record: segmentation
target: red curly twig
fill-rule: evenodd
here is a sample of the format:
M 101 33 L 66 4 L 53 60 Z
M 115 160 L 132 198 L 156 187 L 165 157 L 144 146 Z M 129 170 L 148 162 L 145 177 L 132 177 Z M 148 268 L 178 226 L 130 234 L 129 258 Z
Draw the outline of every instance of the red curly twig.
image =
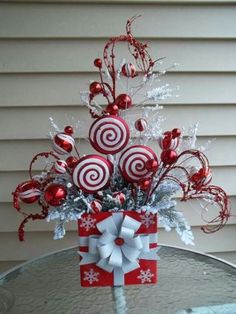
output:
M 48 207 L 46 206 L 42 206 L 42 209 L 40 213 L 34 214 L 28 214 L 21 223 L 18 229 L 18 237 L 20 241 L 24 241 L 25 230 L 24 230 L 26 222 L 27 224 L 29 220 L 35 221 L 33 220 L 42 220 L 46 218 L 48 214 Z
M 33 177 L 32 173 L 32 169 L 33 165 L 39 157 L 42 157 L 49 158 L 49 156 L 51 156 L 55 158 L 57 160 L 61 158 L 53 152 L 40 152 L 42 153 L 37 153 L 39 154 L 35 155 L 31 161 L 29 169 L 30 178 L 32 179 Z

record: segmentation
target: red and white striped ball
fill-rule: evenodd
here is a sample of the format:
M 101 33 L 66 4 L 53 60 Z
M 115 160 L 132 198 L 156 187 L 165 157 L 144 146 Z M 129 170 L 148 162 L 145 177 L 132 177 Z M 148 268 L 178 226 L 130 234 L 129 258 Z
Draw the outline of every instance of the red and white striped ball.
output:
M 34 180 L 29 180 L 31 181 L 27 181 L 21 184 L 19 192 L 19 198 L 25 203 L 26 203 L 30 204 L 35 202 L 38 200 L 39 200 L 41 194 L 40 187 L 40 183 Z
M 96 198 L 95 200 L 91 202 L 90 207 L 90 212 L 93 213 L 97 213 L 101 212 L 102 208 L 102 204 L 101 201 L 97 200 Z
M 125 194 L 121 192 L 117 192 L 113 193 L 113 198 L 115 198 L 121 206 L 122 205 L 123 205 L 126 199 Z
M 162 136 L 158 138 L 158 142 L 161 149 L 164 150 L 175 150 L 178 146 L 180 141 L 178 137 L 172 138 L 172 136 L 168 134 L 163 136 Z
M 89 137 L 91 145 L 99 152 L 105 154 L 114 154 L 122 150 L 127 144 L 129 142 L 130 134 L 129 128 L 126 122 L 122 118 L 114 116 L 104 116 L 99 118 L 91 125 L 89 133 Z
M 66 161 L 62 160 L 59 160 L 55 161 L 53 168 L 54 171 L 58 174 L 62 174 L 66 173 L 68 167 Z
M 211 182 L 212 178 L 212 173 L 210 169 L 208 168 L 202 167 L 204 168 L 198 169 L 197 167 L 193 167 L 190 172 L 190 178 L 194 185 L 195 186 L 199 187 L 201 186 L 205 186 L 209 184 Z
M 152 160 L 156 160 L 157 162 L 157 157 L 154 151 L 150 148 L 146 146 L 142 145 L 133 145 L 125 150 L 122 154 L 119 160 L 119 167 L 122 174 L 125 179 L 129 182 L 139 182 L 139 180 L 144 178 L 147 177 L 152 174 L 152 171 L 148 170 L 146 166 L 147 161 L 151 159 Z
M 74 184 L 78 187 L 83 191 L 90 194 L 93 194 L 102 189 L 109 184 L 110 178 L 112 171 L 112 167 L 109 161 L 107 161 L 104 157 L 96 155 L 89 155 L 82 157 L 74 168 L 72 176 Z
M 75 145 L 75 141 L 74 141 L 73 137 L 68 134 L 62 132 L 55 135 L 52 142 L 53 150 L 60 155 L 64 155 L 70 153 L 73 149 Z
M 136 130 L 142 132 L 146 130 L 147 128 L 148 123 L 147 122 L 145 119 L 141 118 L 135 121 L 135 126 Z
M 131 63 L 125 63 L 122 67 L 121 72 L 122 70 L 122 74 L 126 77 L 133 77 L 131 78 L 135 77 L 136 73 L 136 71 L 135 66 Z

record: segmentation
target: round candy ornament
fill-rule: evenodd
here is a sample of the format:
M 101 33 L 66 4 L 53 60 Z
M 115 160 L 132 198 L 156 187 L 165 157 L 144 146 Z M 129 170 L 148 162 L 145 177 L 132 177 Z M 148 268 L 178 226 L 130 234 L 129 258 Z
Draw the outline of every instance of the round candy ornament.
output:
M 115 101 L 115 104 L 119 107 L 117 108 L 122 109 L 124 110 L 130 108 L 132 105 L 132 101 L 131 97 L 127 94 L 121 94 L 119 95 L 118 95 Z
M 28 180 L 30 181 L 23 182 L 20 187 L 19 190 L 19 198 L 25 203 L 30 204 L 35 202 L 39 200 L 41 193 L 40 188 L 40 184 L 38 181 L 32 180 Z
M 152 175 L 152 171 L 148 170 L 146 166 L 147 161 L 149 160 L 153 160 L 157 161 L 157 157 L 154 151 L 149 147 L 142 145 L 133 145 L 125 150 L 122 154 L 119 160 L 119 167 L 122 174 L 125 179 L 129 182 L 139 182 L 141 178 L 142 179 Z
M 209 184 L 212 179 L 212 173 L 210 169 L 208 168 L 202 167 L 204 168 L 199 169 L 195 167 L 193 167 L 190 173 L 190 179 L 194 186 L 197 187 L 205 186 L 205 185 Z
M 126 122 L 122 118 L 114 116 L 104 116 L 94 121 L 90 128 L 89 135 L 89 139 L 92 146 L 99 152 L 105 154 L 114 154 L 122 150 L 129 142 L 130 134 L 129 128 Z
M 114 192 L 113 194 L 113 198 L 115 198 L 121 206 L 123 205 L 126 199 L 125 194 L 121 192 Z
M 93 213 L 97 213 L 101 212 L 102 208 L 102 204 L 100 200 L 95 199 L 95 200 L 91 202 L 90 207 L 90 212 Z
M 131 63 L 125 63 L 122 67 L 121 72 L 122 70 L 122 74 L 126 77 L 130 77 L 132 78 L 136 76 L 136 71 L 135 66 Z
M 73 149 L 75 145 L 75 142 L 72 136 L 69 134 L 62 132 L 55 135 L 52 142 L 53 150 L 60 155 L 62 155 L 69 154 Z
M 53 183 L 49 185 L 44 192 L 44 198 L 47 204 L 51 206 L 60 206 L 65 201 L 67 194 L 67 190 L 65 186 L 61 184 Z
M 112 172 L 112 167 L 109 161 L 107 161 L 104 157 L 96 155 L 88 155 L 81 158 L 75 167 L 72 175 L 74 184 L 78 187 L 83 191 L 90 194 L 93 194 L 100 190 L 109 184 L 110 177 Z
M 148 125 L 147 121 L 145 119 L 141 118 L 135 121 L 135 127 L 137 131 L 142 132 L 146 130 Z
M 63 174 L 66 173 L 68 166 L 66 162 L 67 161 L 61 160 L 56 160 L 52 169 L 55 173 L 59 174 Z
M 168 131 L 163 134 L 163 136 L 159 137 L 158 141 L 159 145 L 162 150 L 174 150 L 178 147 L 179 143 L 179 137 L 173 137 L 173 133 Z

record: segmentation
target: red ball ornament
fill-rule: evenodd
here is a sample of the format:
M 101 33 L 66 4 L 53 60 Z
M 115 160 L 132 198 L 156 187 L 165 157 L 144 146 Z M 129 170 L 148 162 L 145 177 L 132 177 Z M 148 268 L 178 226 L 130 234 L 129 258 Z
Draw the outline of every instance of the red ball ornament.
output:
M 127 109 L 131 107 L 132 105 L 132 100 L 130 96 L 126 94 L 120 94 L 116 99 L 115 103 L 118 107 L 120 109 Z
M 72 169 L 75 167 L 79 160 L 75 157 L 73 156 L 69 156 L 66 160 L 67 166 Z
M 74 132 L 73 128 L 71 126 L 67 126 L 64 128 L 64 132 L 69 135 L 72 135 Z
M 146 164 L 146 169 L 152 172 L 156 172 L 158 169 L 158 164 L 157 160 L 153 159 L 151 159 L 147 161 Z
M 102 92 L 103 90 L 103 89 L 102 85 L 98 82 L 93 82 L 91 83 L 89 88 L 91 93 L 94 94 L 98 94 Z
M 132 78 L 136 76 L 136 71 L 135 66 L 131 63 L 125 63 L 122 67 L 121 71 L 124 76 L 126 77 L 130 77 Z
M 162 162 L 166 165 L 170 165 L 175 163 L 177 161 L 178 157 L 177 153 L 173 150 L 169 150 L 171 149 L 167 150 L 164 150 L 161 154 L 161 158 Z
M 147 129 L 147 125 L 148 125 L 146 120 L 142 118 L 139 119 L 135 121 L 135 126 L 136 130 L 142 132 L 146 130 Z
M 102 68 L 102 60 L 100 58 L 96 58 L 94 61 L 94 63 L 95 67 L 100 68 Z
M 181 130 L 178 128 L 174 128 L 172 131 L 172 138 L 175 138 L 180 137 L 181 134 Z
M 63 203 L 66 198 L 67 194 L 67 190 L 65 186 L 60 184 L 55 183 L 51 183 L 46 189 L 44 193 L 44 198 L 48 205 L 53 206 L 59 206 Z
M 40 187 L 40 183 L 37 181 L 33 180 L 29 180 L 21 184 L 20 188 L 19 189 L 19 198 L 25 203 L 30 204 L 35 202 L 38 200 L 39 200 L 41 194 Z
M 75 143 L 74 139 L 69 134 L 63 133 L 59 133 L 55 135 L 53 139 L 53 148 L 55 152 L 61 155 L 63 155 L 69 153 L 73 150 Z
M 117 115 L 119 111 L 119 109 L 117 105 L 115 104 L 109 104 L 106 108 L 106 112 L 110 114 L 111 115 Z
M 146 178 L 145 179 L 141 179 L 139 182 L 139 185 L 140 189 L 145 191 L 149 189 L 151 184 L 151 180 Z

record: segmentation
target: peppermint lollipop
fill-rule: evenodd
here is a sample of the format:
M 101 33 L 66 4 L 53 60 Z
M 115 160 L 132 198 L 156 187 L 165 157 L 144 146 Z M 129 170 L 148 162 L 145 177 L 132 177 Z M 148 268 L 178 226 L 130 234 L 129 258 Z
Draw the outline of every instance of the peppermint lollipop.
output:
M 75 167 L 73 171 L 73 181 L 75 185 L 85 192 L 93 194 L 105 187 L 109 182 L 110 176 L 112 171 L 112 167 L 110 163 L 104 157 L 96 155 L 88 155 L 81 158 L 78 163 Z
M 147 161 L 150 160 L 156 160 L 157 162 L 157 157 L 153 150 L 150 148 L 146 146 L 142 145 L 133 145 L 125 150 L 122 154 L 119 160 L 119 164 L 120 170 L 125 179 L 130 182 L 137 182 L 141 179 L 147 177 L 147 176 L 152 174 L 152 171 L 148 170 L 146 166 Z
M 122 118 L 114 116 L 103 116 L 95 121 L 92 125 L 89 132 L 89 137 L 91 145 L 99 152 L 105 154 L 114 154 L 122 150 L 126 146 L 128 142 L 130 137 L 130 133 L 129 128 L 126 122 Z

